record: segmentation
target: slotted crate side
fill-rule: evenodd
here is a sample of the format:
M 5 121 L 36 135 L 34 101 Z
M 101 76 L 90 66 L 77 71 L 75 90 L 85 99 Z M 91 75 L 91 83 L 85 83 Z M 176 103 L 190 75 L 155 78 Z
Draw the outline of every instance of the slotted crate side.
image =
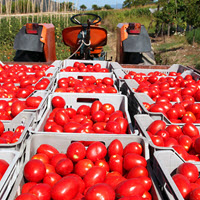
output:
M 33 113 L 21 112 L 23 113 L 19 113 L 13 120 L 7 120 L 10 122 L 5 121 L 4 123 L 3 121 L 5 131 L 12 131 L 14 132 L 17 127 L 20 126 L 24 126 L 25 128 L 20 137 L 18 141 L 14 143 L 4 144 L 0 144 L 0 148 L 16 150 L 20 152 L 22 154 L 23 151 L 25 147 L 25 140 L 28 134 L 28 129 L 33 125 L 34 117 L 35 117 L 34 113 Z
M 124 147 L 131 142 L 137 142 L 141 144 L 144 149 L 143 154 L 148 163 L 149 158 L 148 143 L 145 139 L 145 138 L 138 136 L 133 136 L 123 137 L 122 135 L 118 135 L 113 137 L 113 135 L 96 135 L 94 136 L 89 134 L 89 135 L 80 134 L 76 136 L 72 134 L 70 134 L 64 135 L 56 133 L 58 134 L 50 134 L 48 135 L 44 134 L 40 134 L 32 135 L 29 139 L 27 143 L 26 156 L 26 161 L 25 163 L 35 154 L 38 147 L 42 144 L 49 144 L 58 149 L 59 152 L 66 153 L 66 151 L 71 142 L 76 141 L 100 141 L 104 143 L 107 148 L 111 142 L 115 139 L 117 139 L 121 141 Z M 21 172 L 18 177 L 12 190 L 9 197 L 9 200 L 14 200 L 20 193 L 22 187 L 25 182 L 23 175 L 23 168 L 21 168 Z M 150 168 L 149 164 L 147 164 L 147 168 L 149 171 L 150 177 L 153 183 L 152 186 L 151 193 L 152 193 L 155 200 L 163 200 L 162 194 L 158 186 L 158 184 L 153 173 L 151 168 Z
M 128 132 L 129 134 L 133 134 L 133 128 L 132 124 L 128 110 L 128 102 L 127 97 L 123 95 L 113 94 L 106 94 L 82 93 L 69 93 L 71 94 L 65 93 L 54 93 L 49 96 L 48 101 L 48 106 L 46 111 L 42 118 L 35 128 L 34 127 L 33 133 L 37 132 L 44 133 L 44 126 L 48 117 L 52 110 L 51 99 L 55 96 L 59 96 L 63 97 L 66 103 L 66 107 L 69 108 L 67 107 L 73 108 L 77 110 L 81 105 L 86 105 L 91 107 L 92 103 L 96 100 L 100 100 L 102 104 L 106 103 L 110 103 L 114 106 L 115 110 L 120 110 L 123 112 L 124 116 L 128 121 L 129 126 L 128 127 Z
M 168 199 L 173 200 L 184 200 L 184 199 L 176 185 L 172 178 L 172 175 L 174 175 L 177 167 L 183 163 L 185 162 L 178 154 L 172 151 L 168 150 L 164 151 L 157 151 L 154 153 L 153 160 L 153 170 L 157 175 L 157 176 L 159 183 L 163 188 L 162 188 L 168 198 Z M 200 172 L 200 164 L 196 164 L 197 167 Z
M 0 159 L 2 159 L 9 163 L 9 167 L 7 169 L 5 173 L 0 181 L 0 199 L 2 200 L 6 200 L 8 199 L 8 195 L 11 190 L 12 187 L 16 180 L 20 170 L 20 166 L 21 167 L 18 161 L 19 161 L 20 153 L 16 151 L 7 149 L 1 149 L 0 152 Z

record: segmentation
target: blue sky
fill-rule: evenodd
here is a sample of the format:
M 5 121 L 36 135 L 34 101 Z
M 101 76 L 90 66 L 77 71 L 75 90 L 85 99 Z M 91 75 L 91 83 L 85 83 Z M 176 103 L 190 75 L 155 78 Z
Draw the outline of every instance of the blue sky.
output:
M 86 5 L 87 9 L 91 8 L 93 4 L 95 4 L 99 6 L 104 6 L 106 4 L 110 5 L 123 4 L 123 1 L 125 0 L 101 0 L 97 1 L 91 0 L 78 0 L 73 2 L 77 2 L 79 4 L 78 7 L 79 8 L 81 7 L 79 6 L 83 4 Z

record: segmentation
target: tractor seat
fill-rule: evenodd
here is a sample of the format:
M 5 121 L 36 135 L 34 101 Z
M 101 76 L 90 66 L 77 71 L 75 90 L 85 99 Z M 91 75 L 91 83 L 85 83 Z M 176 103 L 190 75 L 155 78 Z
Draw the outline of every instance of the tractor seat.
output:
M 103 28 L 96 26 L 90 26 L 90 39 L 91 43 L 90 47 L 93 48 L 95 48 L 99 46 L 103 46 L 106 45 L 107 41 L 107 31 Z M 64 40 L 65 45 L 69 46 L 73 49 L 79 48 L 78 47 L 79 45 L 77 44 L 78 40 L 78 35 L 82 30 L 82 26 L 72 26 L 74 27 L 69 27 L 64 29 L 62 32 L 63 42 Z

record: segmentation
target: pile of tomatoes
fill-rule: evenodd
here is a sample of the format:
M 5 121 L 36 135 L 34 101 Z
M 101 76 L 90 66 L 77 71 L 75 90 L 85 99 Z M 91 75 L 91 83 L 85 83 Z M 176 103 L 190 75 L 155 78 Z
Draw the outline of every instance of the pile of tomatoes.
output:
M 152 182 L 147 167 L 147 161 L 142 155 L 144 150 L 141 144 L 137 142 L 129 142 L 124 148 L 120 140 L 114 139 L 107 148 L 103 143 L 98 141 L 90 142 L 90 145 L 86 148 L 82 142 L 72 142 L 68 147 L 66 151 L 61 153 L 55 148 L 48 144 L 42 144 L 37 148 L 37 152 L 26 164 L 23 171 L 26 182 L 22 187 L 21 191 L 21 195 L 16 198 L 16 200 L 23 200 L 27 199 L 34 200 L 38 199 L 53 200 L 76 200 L 80 199 L 91 200 L 104 199 L 113 200 L 117 199 L 124 200 L 133 199 L 142 200 L 146 199 L 147 200 L 152 199 L 150 192 L 152 186 Z
M 9 167 L 9 163 L 3 159 L 0 159 L 0 182 L 8 167 Z
M 15 98 L 8 100 L 0 100 L 0 120 L 10 120 L 17 116 L 17 115 L 25 109 L 34 109 L 38 108 L 38 107 L 43 99 L 41 96 L 30 96 L 32 97 L 28 97 L 25 101 L 20 100 L 16 98 Z
M 21 126 L 16 127 L 15 131 L 14 132 L 12 131 L 4 131 L 4 125 L 0 120 L 0 144 L 3 144 L 16 143 L 19 139 L 25 128 L 25 127 L 21 125 Z
M 161 120 L 156 120 L 151 123 L 147 129 L 147 132 L 150 137 L 152 141 L 156 146 L 167 147 L 171 147 L 175 149 L 184 160 L 189 161 L 200 161 L 199 159 L 200 155 L 200 138 L 199 129 L 192 123 L 186 123 L 182 126 L 180 126 L 173 124 L 166 126 L 165 122 Z
M 72 108 L 64 108 L 66 104 L 64 99 L 60 96 L 54 96 L 51 101 L 53 108 L 54 108 L 48 117 L 45 124 L 44 129 L 45 132 L 56 132 L 79 133 L 89 133 L 120 134 L 126 134 L 128 129 L 128 120 L 124 117 L 124 113 L 119 110 L 115 110 L 115 108 L 112 104 L 108 103 L 103 104 L 98 100 L 94 101 L 91 106 L 86 105 L 82 105 L 76 110 Z
M 114 85 L 114 83 L 113 79 L 109 77 L 105 77 L 101 79 L 100 78 L 98 79 L 93 76 L 84 76 L 82 80 L 77 79 L 71 76 L 68 77 L 60 78 L 57 83 L 57 87 L 55 90 L 55 92 L 67 92 L 86 93 L 116 93 L 118 92 Z
M 86 64 L 78 62 L 74 62 L 73 66 L 68 66 L 60 70 L 60 72 L 96 72 L 107 73 L 110 71 L 106 68 L 102 68 L 101 66 L 102 65 L 98 63 L 93 65 L 89 64 L 86 65 Z

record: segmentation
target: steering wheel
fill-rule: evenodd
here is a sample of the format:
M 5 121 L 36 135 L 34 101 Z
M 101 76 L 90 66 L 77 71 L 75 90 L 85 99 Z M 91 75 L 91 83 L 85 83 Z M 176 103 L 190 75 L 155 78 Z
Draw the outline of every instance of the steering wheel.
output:
M 86 16 L 93 16 L 96 18 L 90 22 L 90 25 L 94 25 L 100 22 L 101 21 L 101 17 L 95 14 L 89 13 L 82 13 L 84 14 L 79 14 L 73 15 L 70 19 L 72 23 L 79 25 L 83 25 L 79 20 L 78 21 L 76 17 L 85 15 Z

